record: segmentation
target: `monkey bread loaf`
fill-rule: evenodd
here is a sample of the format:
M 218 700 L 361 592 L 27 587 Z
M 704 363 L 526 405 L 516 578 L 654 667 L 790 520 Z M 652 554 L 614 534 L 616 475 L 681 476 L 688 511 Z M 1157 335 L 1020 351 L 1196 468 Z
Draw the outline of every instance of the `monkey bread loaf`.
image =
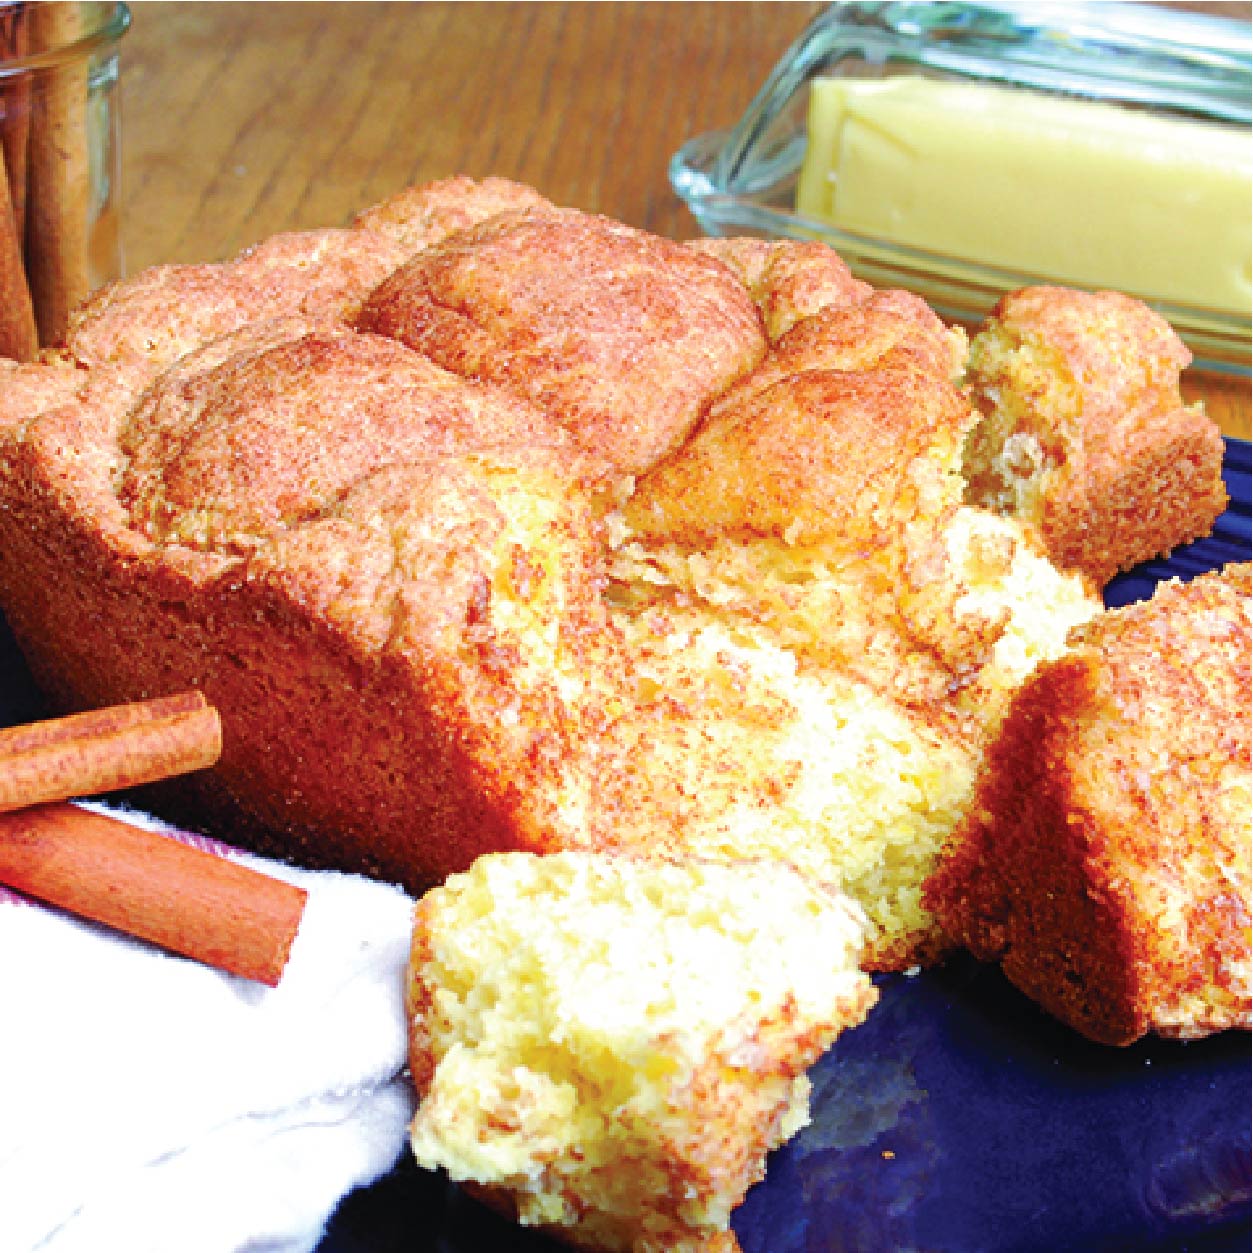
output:
M 1250 792 L 1250 565 L 1160 585 L 1152 600 L 1109 612 L 1089 625 L 1066 656 L 1041 665 L 1014 698 L 1000 737 L 992 747 L 955 851 L 928 887 L 928 896 L 952 934 L 980 958 L 999 961 L 1010 980 L 1056 1015 L 1097 1041 L 1124 1045 L 1149 1032 L 1181 1039 L 1251 1025 L 1251 850 L 1253 802 Z
M 979 416 L 960 384 L 967 339 L 911 294 L 871 290 L 825 245 L 738 239 L 682 244 L 565 207 L 509 181 L 458 178 L 403 191 L 342 228 L 279 235 L 222 264 L 158 267 L 98 293 L 73 317 L 64 346 L 36 364 L 0 363 L 0 605 L 44 694 L 62 711 L 198 688 L 222 713 L 225 744 L 216 769 L 171 784 L 147 803 L 273 854 L 389 877 L 418 892 L 491 852 L 585 850 L 788 862 L 852 895 L 868 915 L 867 966 L 892 970 L 937 957 L 949 943 L 921 895 L 969 801 L 983 754 L 1017 686 L 1102 607 L 1092 580 L 1051 561 L 1035 522 L 968 500 L 962 462 Z M 1130 319 L 1122 352 L 1158 354 L 1160 338 Z M 1018 318 L 1052 325 L 1048 308 Z
M 728 1218 L 751 1184 L 764 1175 L 766 1154 L 808 1122 L 808 1071 L 842 1031 L 861 1022 L 877 998 L 873 985 L 858 968 L 865 921 L 854 904 L 779 863 L 671 863 L 589 853 L 487 855 L 418 903 L 408 990 L 412 1072 L 420 1099 L 411 1138 L 418 1162 L 471 1186 L 504 1212 L 578 1247 L 636 1253 L 736 1249 Z

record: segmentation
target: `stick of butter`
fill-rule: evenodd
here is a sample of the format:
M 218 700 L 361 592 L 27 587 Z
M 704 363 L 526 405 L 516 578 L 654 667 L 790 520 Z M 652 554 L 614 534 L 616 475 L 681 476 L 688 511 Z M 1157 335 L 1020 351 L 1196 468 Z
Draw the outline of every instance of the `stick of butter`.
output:
M 1039 95 L 1007 88 L 903 76 L 879 79 L 817 78 L 811 88 L 807 153 L 797 187 L 797 211 L 847 231 L 1014 271 L 1029 278 L 1126 291 L 1143 297 L 1250 315 L 1253 223 L 1253 141 L 1247 128 L 1170 118 L 1111 104 Z

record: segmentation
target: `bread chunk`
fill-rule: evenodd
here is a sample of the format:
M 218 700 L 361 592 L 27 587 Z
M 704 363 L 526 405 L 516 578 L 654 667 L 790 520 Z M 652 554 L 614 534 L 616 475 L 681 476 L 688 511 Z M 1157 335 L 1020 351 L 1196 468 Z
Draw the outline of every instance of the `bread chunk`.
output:
M 640 1253 L 738 1248 L 729 1230 L 730 1213 L 765 1170 L 766 1153 L 808 1122 L 808 1070 L 842 1031 L 862 1021 L 877 995 L 858 965 L 863 923 L 851 902 L 780 865 L 645 862 L 622 857 L 569 854 L 488 856 L 425 896 L 418 904 L 408 991 L 412 1071 L 420 1098 L 411 1139 L 418 1162 L 477 1188 L 503 1210 L 577 1247 Z
M 612 573 L 622 600 L 681 598 L 764 627 L 810 664 L 836 667 L 940 723 L 947 722 L 977 742 L 996 725 L 1007 695 L 1039 659 L 1060 652 L 1069 628 L 1099 612 L 1099 600 L 1081 577 L 1062 575 L 1045 559 L 1032 528 L 962 504 L 962 444 L 977 416 L 953 381 L 962 344 L 920 300 L 902 292 L 880 292 L 856 305 L 832 305 L 793 326 L 770 350 L 759 366 L 726 391 L 683 447 L 642 476 L 625 506 Z
M 846 263 L 831 248 L 816 242 L 733 237 L 729 238 L 706 238 L 690 241 L 685 246 L 704 255 L 716 258 L 735 272 L 757 305 L 768 340 L 773 344 L 793 326 L 829 307 L 844 307 L 861 303 L 873 294 L 871 286 L 853 276 Z
M 928 885 L 926 897 L 952 935 L 982 959 L 999 961 L 1010 979 L 1058 1017 L 1097 1041 L 1126 1045 L 1148 1032 L 1183 1039 L 1250 1024 L 1251 962 L 1250 565 L 1160 586 L 1152 600 L 1109 612 L 1084 628 L 1068 655 L 1040 666 L 1018 693 L 980 779 L 969 815 L 958 831 L 957 850 Z
M 982 418 L 969 437 L 965 461 L 968 501 L 1038 525 L 1051 556 L 1059 565 L 1083 571 L 1101 587 L 1119 572 L 1208 533 L 1227 501 L 1221 477 L 1223 446 L 1220 430 L 1199 408 L 1183 405 L 1178 380 L 1191 355 L 1163 317 L 1141 302 L 1115 292 L 1090 293 L 1054 287 L 1032 287 L 1005 296 L 970 346 L 969 387 Z

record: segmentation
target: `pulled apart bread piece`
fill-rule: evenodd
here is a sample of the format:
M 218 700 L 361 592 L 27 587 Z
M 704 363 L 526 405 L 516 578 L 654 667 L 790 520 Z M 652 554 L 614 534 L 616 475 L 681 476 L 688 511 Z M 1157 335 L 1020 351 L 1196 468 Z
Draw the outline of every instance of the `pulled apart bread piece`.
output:
M 1185 407 L 1180 392 L 1180 374 L 1191 358 L 1186 347 L 1161 315 L 1131 297 L 1108 291 L 1092 293 L 1054 287 L 1032 287 L 1005 296 L 970 346 L 969 385 L 981 418 L 969 437 L 965 461 L 968 501 L 1037 524 L 1053 559 L 1062 567 L 1082 570 L 1101 587 L 1119 572 L 1208 533 L 1227 501 L 1221 475 L 1223 447 L 1219 430 L 1198 407 Z
M 1062 575 L 1045 559 L 1033 530 L 962 504 L 961 448 L 976 416 L 953 381 L 964 339 L 944 326 L 922 300 L 905 292 L 879 292 L 852 304 L 831 304 L 779 336 L 759 365 L 713 403 L 700 427 L 682 447 L 641 477 L 625 506 L 612 569 L 620 605 L 681 599 L 729 620 L 757 623 L 813 667 L 850 674 L 882 695 L 977 745 L 995 727 L 1007 695 L 1040 658 L 1059 650 L 1070 627 L 1097 613 L 1100 603 L 1082 577 Z
M 1110 612 L 1086 627 L 1067 656 L 1040 666 L 1015 697 L 1002 732 L 990 751 L 955 852 L 928 886 L 927 896 L 951 934 L 983 959 L 999 961 L 1012 982 L 1064 1021 L 1101 1043 L 1128 1044 L 1147 1032 L 1184 1039 L 1251 1024 L 1251 889 L 1249 860 L 1253 826 L 1250 786 L 1250 565 L 1239 565 L 1183 583 L 1163 583 L 1152 600 Z
M 596 849 L 660 856 L 784 860 L 855 895 L 869 919 L 868 967 L 894 970 L 936 958 L 948 943 L 921 895 L 967 805 L 983 753 L 1019 683 L 1102 607 L 1091 581 L 1051 562 L 1033 523 L 964 500 L 963 452 L 978 415 L 959 386 L 966 339 L 906 292 L 873 292 L 824 245 L 739 239 L 680 244 L 548 201 L 508 181 L 454 179 L 403 192 L 340 229 L 278 236 L 221 265 L 161 267 L 99 293 L 73 319 L 64 349 L 38 364 L 0 366 L 0 604 L 45 694 L 66 711 L 196 687 L 221 711 L 226 747 L 216 769 L 176 782 L 148 801 L 278 855 L 385 876 L 419 891 L 492 851 Z M 1125 353 L 1157 352 L 1152 336 Z
M 765 1170 L 766 1154 L 808 1122 L 808 1070 L 842 1031 L 861 1022 L 877 998 L 872 983 L 858 968 L 864 925 L 856 906 L 778 863 L 666 863 L 599 854 L 491 855 L 427 894 L 418 904 L 408 996 L 412 1071 L 420 1098 L 411 1139 L 418 1162 L 469 1186 L 499 1208 L 578 1247 L 636 1253 L 734 1251 L 729 1214 Z

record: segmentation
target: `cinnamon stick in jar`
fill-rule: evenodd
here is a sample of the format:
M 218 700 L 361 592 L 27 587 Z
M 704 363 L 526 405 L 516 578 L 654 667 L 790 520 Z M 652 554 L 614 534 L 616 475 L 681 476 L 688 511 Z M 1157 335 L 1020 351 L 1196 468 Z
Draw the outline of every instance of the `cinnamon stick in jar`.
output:
M 66 329 L 70 312 L 91 292 L 89 237 L 92 185 L 87 117 L 89 67 L 86 57 L 66 57 L 59 65 L 33 79 L 28 160 L 27 226 L 26 249 L 28 280 L 41 344 L 58 343 Z M 53 0 L 30 7 L 30 42 L 32 50 L 63 49 L 75 44 L 85 32 L 80 5 L 69 0 Z
M 27 151 L 30 113 L 30 77 L 22 71 L 0 77 L 0 355 L 19 360 L 32 360 L 39 348 L 24 259 L 25 207 L 27 188 Z M 25 3 L 0 7 L 0 66 L 20 61 L 28 49 L 28 17 Z
M 0 78 L 0 146 L 7 175 L 15 235 L 20 242 L 25 240 L 25 208 L 27 192 L 27 157 L 30 125 L 31 79 L 29 72 L 17 72 Z M 23 0 L 5 5 L 0 1 L 0 64 L 15 64 L 23 59 L 29 51 L 29 3 Z
M 0 356 L 22 361 L 32 361 L 38 350 L 38 341 L 32 301 L 26 278 L 22 245 L 5 162 L 0 159 Z

